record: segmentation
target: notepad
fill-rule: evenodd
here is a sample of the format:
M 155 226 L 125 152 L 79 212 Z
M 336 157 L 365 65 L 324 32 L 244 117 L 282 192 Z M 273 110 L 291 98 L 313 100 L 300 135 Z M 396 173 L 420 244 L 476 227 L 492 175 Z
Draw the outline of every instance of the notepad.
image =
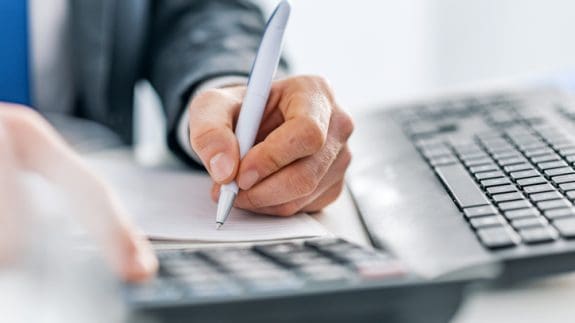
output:
M 328 231 L 312 217 L 303 213 L 290 217 L 281 217 L 257 214 L 237 209 L 233 210 L 225 225 L 219 230 L 215 229 L 216 204 L 210 197 L 211 179 L 203 172 L 188 170 L 157 170 L 144 168 L 134 163 L 118 160 L 90 159 L 90 163 L 112 186 L 134 218 L 135 222 L 143 232 L 153 239 L 177 241 L 228 242 L 241 242 L 314 237 L 328 235 Z

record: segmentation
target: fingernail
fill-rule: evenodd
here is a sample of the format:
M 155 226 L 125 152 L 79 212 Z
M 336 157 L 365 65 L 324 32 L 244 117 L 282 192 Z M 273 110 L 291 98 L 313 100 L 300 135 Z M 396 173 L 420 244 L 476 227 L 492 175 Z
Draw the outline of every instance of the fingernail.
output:
M 239 181 L 239 185 L 242 190 L 247 190 L 251 188 L 257 181 L 259 177 L 257 171 L 253 170 L 248 170 L 240 176 Z
M 214 181 L 218 182 L 222 182 L 232 174 L 234 167 L 234 163 L 232 159 L 222 152 L 214 156 L 210 161 L 210 168 Z

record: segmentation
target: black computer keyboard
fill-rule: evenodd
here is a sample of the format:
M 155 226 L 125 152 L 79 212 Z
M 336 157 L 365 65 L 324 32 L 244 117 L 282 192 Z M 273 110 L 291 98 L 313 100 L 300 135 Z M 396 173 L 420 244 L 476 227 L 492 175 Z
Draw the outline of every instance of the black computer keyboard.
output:
M 545 118 L 545 113 L 532 113 L 538 109 L 523 109 L 530 103 L 515 99 L 511 96 L 489 96 L 418 106 L 398 111 L 397 115 L 405 132 L 423 157 L 441 180 L 482 244 L 489 249 L 512 248 L 516 246 L 551 243 L 557 240 L 575 238 L 575 209 L 572 204 L 575 198 L 575 139 L 559 129 L 558 124 Z M 551 107 L 557 115 L 566 120 L 571 120 L 575 114 L 566 106 Z

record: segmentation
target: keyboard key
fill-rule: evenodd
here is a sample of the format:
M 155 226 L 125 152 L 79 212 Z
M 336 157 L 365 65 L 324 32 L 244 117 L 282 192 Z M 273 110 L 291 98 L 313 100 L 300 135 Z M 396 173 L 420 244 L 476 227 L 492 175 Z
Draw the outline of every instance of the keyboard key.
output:
M 567 199 L 568 197 L 571 200 L 575 200 L 575 191 L 570 191 L 566 192 Z
M 539 176 L 539 173 L 535 170 L 525 170 L 527 171 L 523 171 L 515 172 L 511 173 L 510 175 L 512 179 L 518 179 L 534 177 Z
M 529 244 L 548 242 L 552 241 L 556 239 L 556 235 L 552 231 L 544 227 L 539 228 L 528 228 L 519 230 L 519 234 L 524 241 Z
M 564 197 L 558 192 L 556 191 L 550 191 L 552 192 L 547 192 L 534 194 L 530 195 L 530 199 L 535 202 L 550 200 L 561 199 Z
M 473 206 L 486 205 L 490 203 L 484 194 L 470 176 L 464 167 L 458 164 L 454 164 L 452 165 L 440 166 L 435 168 L 435 170 L 439 176 L 459 205 L 463 208 Z
M 555 152 L 550 148 L 544 147 L 546 148 L 540 148 L 531 150 L 527 150 L 524 152 L 525 156 L 529 157 L 533 157 L 545 155 L 552 154 Z
M 457 152 L 455 153 L 461 154 L 470 153 L 483 152 L 483 151 L 480 146 L 472 142 L 461 143 L 451 142 L 451 144 L 452 148 Z
M 494 140 L 483 140 L 483 144 L 485 145 L 485 148 L 491 152 L 498 152 L 514 150 L 514 147 L 504 139 L 498 139 Z
M 528 178 L 517 180 L 517 184 L 523 187 L 533 185 L 546 183 L 546 182 L 545 178 L 541 177 L 530 177 L 532 178 Z
M 429 161 L 432 166 L 436 166 L 447 165 L 455 163 L 458 163 L 458 161 L 455 157 L 451 156 L 444 156 L 440 157 L 434 158 Z
M 513 234 L 507 228 L 503 227 L 495 227 L 491 228 L 478 229 L 477 234 L 481 242 L 488 248 L 494 249 L 499 248 L 512 247 L 516 245 L 516 239 Z
M 561 190 L 566 191 L 575 190 L 575 183 L 563 183 L 565 184 L 560 184 L 559 187 Z
M 439 131 L 439 126 L 435 124 L 429 122 L 425 122 L 421 121 L 422 122 L 418 122 L 410 124 L 407 130 L 411 136 L 416 137 L 427 137 L 431 135 L 433 135 Z
M 495 186 L 489 187 L 486 189 L 489 194 L 497 194 L 504 193 L 517 192 L 517 190 L 514 185 L 505 185 L 501 186 Z
M 567 155 L 566 160 L 571 163 L 574 162 L 575 162 L 575 155 L 570 155 L 572 156 L 568 156 Z
M 493 200 L 496 202 L 501 202 L 508 201 L 519 200 L 524 199 L 524 195 L 518 192 L 513 192 L 515 193 L 511 193 L 497 194 L 492 196 Z
M 559 153 L 563 156 L 568 156 L 575 155 L 575 148 L 573 147 L 569 147 L 571 148 L 565 148 L 559 149 Z
M 564 137 L 560 138 L 557 138 L 555 139 L 551 142 L 553 147 L 558 150 L 564 149 L 571 148 L 573 147 L 573 143 L 568 139 Z
M 558 231 L 561 236 L 565 238 L 574 238 L 575 236 L 575 217 L 573 218 L 566 218 L 560 219 L 553 221 L 553 224 Z
M 485 172 L 494 171 L 498 170 L 498 166 L 494 164 L 489 164 L 485 165 L 470 167 L 470 169 L 469 169 L 471 173 L 476 173 Z
M 445 147 L 446 145 L 444 141 L 442 140 L 431 138 L 433 139 L 423 138 L 418 138 L 420 139 L 415 139 L 413 142 L 415 146 L 423 150 L 424 149 L 432 148 Z
M 551 220 L 567 217 L 575 217 L 575 209 L 573 208 L 559 208 L 561 209 L 556 209 L 546 210 L 544 213 L 545 217 L 546 217 Z
M 539 168 L 543 170 L 548 169 L 558 168 L 567 166 L 567 163 L 561 160 L 557 160 L 559 161 L 544 162 L 536 164 Z
M 540 212 L 535 208 L 532 207 L 530 208 L 513 210 L 504 212 L 504 216 L 509 220 L 512 220 L 521 218 L 539 216 Z
M 522 229 L 532 227 L 540 227 L 545 225 L 548 223 L 544 218 L 540 217 L 524 217 L 526 218 L 521 218 L 511 221 L 511 225 L 516 229 Z
M 487 206 L 470 207 L 463 210 L 466 217 L 471 218 L 475 217 L 491 215 L 495 215 L 498 213 L 495 207 L 494 207 L 490 205 L 485 205 Z
M 517 164 L 521 164 L 526 162 L 526 160 L 522 157 L 512 157 L 514 158 L 509 158 L 498 160 L 499 165 L 501 166 L 505 166 Z
M 537 140 L 538 141 L 532 141 L 518 144 L 519 148 L 524 151 L 526 155 L 531 152 L 532 154 L 536 155 L 540 155 L 542 150 L 546 149 L 547 145 L 546 144 L 542 142 Z
M 523 189 L 526 193 L 530 194 L 537 193 L 553 191 L 556 189 L 551 185 L 547 183 L 545 184 L 543 184 L 528 186 Z
M 544 171 L 545 175 L 548 176 L 555 176 L 560 175 L 571 174 L 575 173 L 572 168 L 568 167 L 563 167 L 561 168 L 549 169 Z
M 492 216 L 486 216 L 471 218 L 470 221 L 471 225 L 475 228 L 479 228 L 495 226 L 500 226 L 504 224 L 505 223 L 504 219 L 500 216 L 496 215 Z
M 511 181 L 507 178 L 498 178 L 494 179 L 491 179 L 483 180 L 480 182 L 483 187 L 489 187 L 494 186 L 511 184 Z
M 498 203 L 498 207 L 503 211 L 507 211 L 509 210 L 527 208 L 531 207 L 531 203 L 529 201 L 525 200 L 521 200 L 517 201 L 507 202 Z
M 539 202 L 537 203 L 537 207 L 542 210 L 548 210 L 552 209 L 559 208 L 571 207 L 572 205 L 569 201 L 564 199 L 559 199 L 561 200 L 555 200 Z
M 464 164 L 468 167 L 476 166 L 481 165 L 489 164 L 493 163 L 493 160 L 490 158 L 479 158 L 481 159 L 465 160 L 464 159 Z
M 475 177 L 479 180 L 489 179 L 496 178 L 504 177 L 505 175 L 500 171 L 494 171 L 490 172 L 483 172 L 475 174 Z
M 504 171 L 509 173 L 512 172 L 530 170 L 534 169 L 533 168 L 530 164 L 525 163 L 523 164 L 512 165 L 506 166 L 504 167 Z
M 532 162 L 537 164 L 538 163 L 544 162 L 557 161 L 561 160 L 561 157 L 558 155 L 554 153 L 550 154 L 541 156 L 533 157 L 531 159 Z
M 426 158 L 431 159 L 437 157 L 448 156 L 452 156 L 452 152 L 446 147 L 433 147 L 435 148 L 430 148 L 422 149 L 422 153 Z
M 564 175 L 552 177 L 551 179 L 554 183 L 558 184 L 570 182 L 575 182 L 575 174 L 570 174 L 568 175 Z
M 466 161 L 471 160 L 475 160 L 485 158 L 489 158 L 489 155 L 486 153 L 482 151 L 476 151 L 474 152 L 470 152 L 460 153 L 459 155 L 462 160 Z
M 498 159 L 496 160 L 509 158 L 516 157 L 520 157 L 522 156 L 520 152 L 515 150 L 507 150 L 509 151 L 504 151 L 495 153 L 493 154 L 493 158 Z

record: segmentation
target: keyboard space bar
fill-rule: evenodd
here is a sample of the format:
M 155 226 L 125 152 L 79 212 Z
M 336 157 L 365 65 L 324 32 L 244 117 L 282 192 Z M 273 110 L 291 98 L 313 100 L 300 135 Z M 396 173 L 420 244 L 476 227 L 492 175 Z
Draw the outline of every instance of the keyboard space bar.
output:
M 489 204 L 489 201 L 470 175 L 462 165 L 458 164 L 451 164 L 453 165 L 440 166 L 436 167 L 435 170 L 443 182 L 447 187 L 457 202 L 462 208 Z

